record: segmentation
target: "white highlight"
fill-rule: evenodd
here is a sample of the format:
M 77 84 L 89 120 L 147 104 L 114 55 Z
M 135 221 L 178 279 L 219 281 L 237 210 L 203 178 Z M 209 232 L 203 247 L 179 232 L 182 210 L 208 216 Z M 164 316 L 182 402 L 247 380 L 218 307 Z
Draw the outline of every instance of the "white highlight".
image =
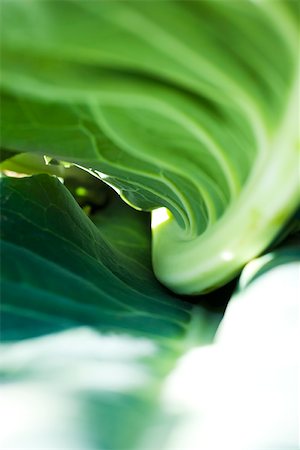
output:
M 299 322 L 300 264 L 292 263 L 274 269 L 253 281 L 245 290 L 240 292 L 230 303 L 218 332 L 215 344 L 207 347 L 193 349 L 182 358 L 173 372 L 168 378 L 163 393 L 164 409 L 170 414 L 183 415 L 163 450 L 199 449 L 212 450 L 228 449 L 235 450 L 263 450 L 294 449 L 298 448 L 298 406 L 297 402 L 299 351 Z
M 269 262 L 273 260 L 276 254 L 272 253 L 268 253 L 268 254 L 253 260 L 248 263 L 244 269 L 241 275 L 239 282 L 239 287 L 243 290 L 259 270 Z
M 0 448 L 7 450 L 39 450 L 62 449 L 83 450 L 85 442 L 81 439 L 78 412 L 78 405 L 70 398 L 63 393 L 39 381 L 35 380 L 33 381 L 21 381 L 4 385 L 0 389 L 1 398 L 0 409 L 1 432 L 0 439 Z
M 6 450 L 41 450 L 60 449 L 85 450 L 95 448 L 87 442 L 86 414 L 90 399 L 94 396 L 95 406 L 103 396 L 114 403 L 115 396 L 147 387 L 155 378 L 155 373 L 147 359 L 151 359 L 160 350 L 152 340 L 123 334 L 110 334 L 104 335 L 86 327 L 82 327 L 35 339 L 29 339 L 21 343 L 2 345 L 1 368 L 4 373 L 17 375 L 0 387 L 0 422 L 1 426 L 0 447 Z
M 152 213 L 151 228 L 154 229 L 163 223 L 170 219 L 170 215 L 168 209 L 164 207 L 162 207 L 152 211 Z
M 77 329 L 63 332 L 13 345 L 3 345 L 1 366 L 7 370 L 16 370 L 21 366 L 29 367 L 46 381 L 69 390 L 85 389 L 123 391 L 129 391 L 143 385 L 149 381 L 149 375 L 141 361 L 156 354 L 158 347 L 150 340 L 143 338 L 136 338 L 123 334 L 102 335 L 87 328 L 82 327 Z
M 221 253 L 221 258 L 225 261 L 229 261 L 233 260 L 234 256 L 234 254 L 230 251 L 226 250 Z

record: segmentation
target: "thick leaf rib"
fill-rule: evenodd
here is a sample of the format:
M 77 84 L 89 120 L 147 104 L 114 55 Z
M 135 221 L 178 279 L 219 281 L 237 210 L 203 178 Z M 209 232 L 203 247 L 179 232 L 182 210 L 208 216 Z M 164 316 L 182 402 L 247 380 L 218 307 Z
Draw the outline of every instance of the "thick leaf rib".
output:
M 160 226 L 153 227 L 153 262 L 156 275 L 165 284 L 176 292 L 190 294 L 211 290 L 231 279 L 244 264 L 265 249 L 297 206 L 299 183 L 298 169 L 299 155 L 297 148 L 299 83 L 298 60 L 299 15 L 291 0 L 271 2 L 223 2 L 199 1 L 142 2 L 136 1 L 94 2 L 72 1 L 59 3 L 48 1 L 29 0 L 23 3 L 13 0 L 3 5 L 2 50 L 5 63 L 2 76 L 3 114 L 3 143 L 8 149 L 49 155 L 99 172 L 103 179 L 117 190 L 126 202 L 138 209 L 153 210 L 163 207 L 171 212 L 167 221 Z M 284 185 L 281 193 L 273 200 L 277 185 Z

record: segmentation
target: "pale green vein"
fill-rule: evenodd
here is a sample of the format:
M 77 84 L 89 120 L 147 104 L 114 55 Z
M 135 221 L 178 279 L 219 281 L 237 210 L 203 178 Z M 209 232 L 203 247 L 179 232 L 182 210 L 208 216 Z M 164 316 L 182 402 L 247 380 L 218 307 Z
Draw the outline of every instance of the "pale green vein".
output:
M 146 41 L 153 47 L 157 47 L 159 51 L 163 52 L 180 64 L 184 63 L 193 72 L 202 78 L 204 73 L 210 74 L 209 78 L 217 80 L 217 85 L 224 84 L 227 88 L 227 92 L 232 92 L 231 101 L 235 102 L 247 116 L 258 136 L 262 138 L 265 134 L 262 126 L 264 119 L 260 111 L 249 95 L 236 83 L 217 67 L 199 53 L 194 51 L 165 30 L 141 14 L 127 6 L 126 10 L 123 10 L 108 19 L 133 34 Z

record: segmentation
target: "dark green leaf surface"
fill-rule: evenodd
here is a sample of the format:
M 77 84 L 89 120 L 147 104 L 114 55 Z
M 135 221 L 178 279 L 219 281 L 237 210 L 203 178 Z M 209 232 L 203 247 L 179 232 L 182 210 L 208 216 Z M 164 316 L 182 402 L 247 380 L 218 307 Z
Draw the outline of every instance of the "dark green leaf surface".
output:
M 103 223 L 103 232 L 92 223 L 79 207 L 69 192 L 56 178 L 45 175 L 40 175 L 21 179 L 1 179 L 2 241 L 2 333 L 4 339 L 13 340 L 42 334 L 80 325 L 89 325 L 104 331 L 123 331 L 166 338 L 175 338 L 183 335 L 190 317 L 189 306 L 171 296 L 156 280 L 151 270 L 149 243 L 149 224 L 143 213 L 131 212 L 127 220 L 125 211 L 109 231 L 105 230 L 105 221 L 112 222 L 110 215 L 99 217 L 99 221 Z
M 67 189 L 54 177 L 47 175 L 36 175 L 24 179 L 1 178 L 2 242 L 2 339 L 8 341 L 2 344 L 0 378 L 6 382 L 2 402 L 6 418 L 10 421 L 9 404 L 17 415 L 12 434 L 7 426 L 3 438 L 3 448 L 27 448 L 31 450 L 62 448 L 66 450 L 136 450 L 147 449 L 157 442 L 159 446 L 163 445 L 172 425 L 177 419 L 160 408 L 160 393 L 166 376 L 180 355 L 191 346 L 209 341 L 213 336 L 221 315 L 207 312 L 199 307 L 191 310 L 191 306 L 176 298 L 157 282 L 151 269 L 149 215 L 133 210 L 116 197 L 91 220 L 84 214 Z M 26 418 L 20 408 L 20 399 L 26 403 Z M 40 404 L 48 404 L 44 414 L 40 414 L 39 408 Z

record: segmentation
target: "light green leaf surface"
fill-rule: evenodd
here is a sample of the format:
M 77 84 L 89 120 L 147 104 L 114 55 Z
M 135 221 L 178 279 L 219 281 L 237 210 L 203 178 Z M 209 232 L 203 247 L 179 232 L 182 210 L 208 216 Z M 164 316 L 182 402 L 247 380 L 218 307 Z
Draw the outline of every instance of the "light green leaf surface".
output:
M 115 186 L 130 204 L 146 210 L 164 207 L 170 211 L 163 224 L 157 226 L 157 213 L 154 218 L 153 235 L 153 262 L 156 275 L 165 284 L 177 292 L 191 294 L 211 289 L 231 279 L 244 264 L 266 248 L 298 204 L 299 185 L 297 137 L 299 98 L 298 62 L 299 58 L 298 34 L 299 8 L 295 1 L 253 2 L 174 1 L 152 2 L 130 1 L 99 2 L 77 1 L 58 2 L 33 0 L 19 1 L 3 1 L 1 38 L 3 65 L 2 72 L 3 144 L 12 150 L 36 152 L 76 163 L 106 175 L 105 181 Z
M 46 165 L 45 160 L 43 156 L 38 154 L 22 153 L 18 153 L 12 156 L 9 156 L 10 152 L 6 151 L 4 156 L 8 159 L 3 160 L 0 164 L 0 168 L 1 172 L 7 171 L 16 173 L 24 175 L 30 175 L 35 174 L 46 173 L 50 175 L 55 175 L 58 177 L 64 178 L 66 175 L 64 167 L 60 165 Z

